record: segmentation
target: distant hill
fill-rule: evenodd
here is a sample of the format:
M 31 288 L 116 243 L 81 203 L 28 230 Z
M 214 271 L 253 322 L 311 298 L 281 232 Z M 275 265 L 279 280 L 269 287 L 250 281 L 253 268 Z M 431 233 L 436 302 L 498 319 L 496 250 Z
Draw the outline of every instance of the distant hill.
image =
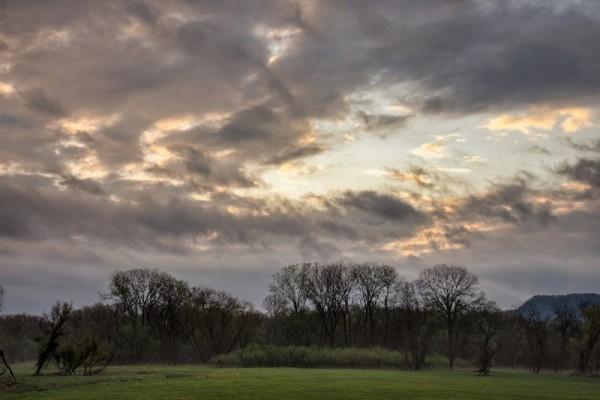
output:
M 583 303 L 596 304 L 600 304 L 600 294 L 592 293 L 557 295 L 535 295 L 523 303 L 518 309 L 519 312 L 524 315 L 532 310 L 537 310 L 542 318 L 552 317 L 556 306 L 563 305 L 574 311 L 578 315 L 580 314 L 579 309 L 579 305 Z

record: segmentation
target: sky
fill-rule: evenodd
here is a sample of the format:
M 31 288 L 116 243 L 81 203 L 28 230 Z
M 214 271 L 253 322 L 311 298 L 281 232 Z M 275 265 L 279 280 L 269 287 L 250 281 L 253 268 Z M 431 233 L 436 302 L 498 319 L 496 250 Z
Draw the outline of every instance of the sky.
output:
M 135 268 L 158 268 L 188 282 L 224 289 L 260 307 L 273 273 L 286 264 L 303 262 L 372 261 L 393 264 L 405 279 L 414 279 L 420 271 L 439 263 L 461 264 L 479 276 L 482 289 L 503 307 L 514 307 L 534 294 L 600 291 L 600 2 L 579 0 L 392 0 L 370 1 L 346 0 L 50 1 L 4 0 L 0 2 L 0 284 L 6 288 L 5 312 L 42 313 L 56 300 L 73 301 L 76 306 L 97 302 L 114 271 Z

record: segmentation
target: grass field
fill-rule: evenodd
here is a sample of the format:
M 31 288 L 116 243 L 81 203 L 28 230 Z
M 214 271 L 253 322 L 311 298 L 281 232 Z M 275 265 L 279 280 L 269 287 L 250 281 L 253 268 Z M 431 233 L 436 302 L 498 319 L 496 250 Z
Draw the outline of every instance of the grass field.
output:
M 15 368 L 23 385 L 19 388 L 0 393 L 0 399 L 6 400 L 19 399 L 222 399 L 304 400 L 309 399 L 429 399 L 458 399 L 462 400 L 479 399 L 493 400 L 526 399 L 578 399 L 583 400 L 600 399 L 600 379 L 575 377 L 563 375 L 534 375 L 523 372 L 500 372 L 488 377 L 481 377 L 469 372 L 430 371 L 416 372 L 389 370 L 258 368 L 238 369 L 216 368 L 197 366 L 147 366 L 111 367 L 101 375 L 93 377 L 63 377 L 51 375 L 36 377 L 31 376 L 32 366 L 19 365 Z

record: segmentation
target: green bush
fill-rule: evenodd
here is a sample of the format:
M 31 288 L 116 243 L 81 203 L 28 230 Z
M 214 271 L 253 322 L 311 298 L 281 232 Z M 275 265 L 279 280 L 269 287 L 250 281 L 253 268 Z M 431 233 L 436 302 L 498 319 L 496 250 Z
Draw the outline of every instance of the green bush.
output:
M 400 352 L 378 348 L 329 348 L 290 346 L 286 347 L 268 346 L 251 346 L 234 352 L 217 356 L 211 362 L 217 366 L 226 367 L 311 367 L 360 368 L 407 368 L 408 364 L 404 354 Z

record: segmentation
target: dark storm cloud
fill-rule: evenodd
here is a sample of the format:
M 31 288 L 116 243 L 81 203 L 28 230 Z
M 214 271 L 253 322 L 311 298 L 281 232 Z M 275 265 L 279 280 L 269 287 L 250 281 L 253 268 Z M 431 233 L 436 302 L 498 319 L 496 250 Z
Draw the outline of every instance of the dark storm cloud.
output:
M 370 114 L 360 110 L 357 114 L 359 118 L 361 118 L 365 126 L 365 129 L 369 131 L 378 130 L 384 130 L 394 128 L 402 127 L 412 117 L 409 115 L 398 115 L 376 114 Z
M 169 163 L 162 167 L 153 167 L 147 171 L 156 175 L 179 179 L 183 178 L 194 186 L 203 187 L 210 190 L 214 185 L 218 185 L 232 187 L 241 187 L 245 188 L 257 186 L 258 178 L 253 176 L 245 171 L 242 164 L 236 159 L 217 160 L 207 154 L 200 149 L 191 146 L 176 145 L 169 147 L 173 152 L 178 155 L 177 159 Z
M 409 221 L 422 220 L 424 215 L 409 204 L 393 196 L 372 191 L 352 192 L 346 191 L 338 201 L 341 204 L 346 207 L 364 212 L 378 217 L 386 221 Z
M 82 179 L 72 176 L 66 176 L 59 182 L 61 186 L 62 185 L 74 190 L 78 190 L 92 194 L 101 196 L 106 194 L 101 185 L 96 181 L 92 179 Z
M 560 2 L 498 2 L 396 1 L 378 2 L 377 7 L 361 2 L 332 2 L 318 2 L 307 23 L 318 35 L 319 40 L 313 41 L 311 36 L 305 36 L 291 54 L 278 65 L 276 71 L 286 80 L 298 85 L 297 98 L 313 99 L 310 107 L 330 108 L 340 104 L 345 93 L 365 84 L 368 77 L 381 73 L 380 84 L 411 82 L 417 87 L 405 100 L 422 106 L 428 112 L 469 112 L 486 109 L 509 109 L 521 104 L 556 102 L 571 102 L 575 95 L 583 100 L 596 97 L 599 84 L 597 57 L 600 33 L 597 5 L 581 6 L 573 2 L 560 7 Z M 300 65 L 299 60 L 311 60 Z
M 326 148 L 322 145 L 313 143 L 306 145 L 299 145 L 285 150 L 279 154 L 267 160 L 265 164 L 281 164 L 292 161 L 316 155 L 324 152 Z
M 387 235 L 405 236 L 422 223 L 424 216 L 411 206 L 391 196 L 372 192 L 346 192 L 339 197 L 331 199 L 332 205 L 327 212 L 297 203 L 246 199 L 223 195 L 210 202 L 198 202 L 175 196 L 173 189 L 156 187 L 147 189 L 140 188 L 125 201 L 113 201 L 105 197 L 103 188 L 93 181 L 67 177 L 60 180 L 57 184 L 70 190 L 65 191 L 56 186 L 51 179 L 24 176 L 3 177 L 0 181 L 0 217 L 3 237 L 30 241 L 82 237 L 121 245 L 144 246 L 156 246 L 178 252 L 186 252 L 186 241 L 217 234 L 212 245 L 223 246 L 241 244 L 249 246 L 275 245 L 284 237 L 305 240 L 309 235 L 315 239 L 334 233 L 341 239 L 348 238 L 381 241 L 387 240 Z M 370 222 L 354 214 L 357 209 L 378 219 L 395 223 L 379 231 L 370 227 Z M 232 214 L 226 210 L 230 205 L 246 211 Z M 345 215 L 342 223 L 337 221 L 340 215 Z
M 525 180 L 517 180 L 516 182 L 507 184 L 496 184 L 488 191 L 482 194 L 468 196 L 462 203 L 456 212 L 464 217 L 473 216 L 485 219 L 498 219 L 502 221 L 517 224 L 535 223 L 544 226 L 554 221 L 555 217 L 552 212 L 552 205 L 546 202 L 535 202 L 531 197 L 537 193 L 529 187 Z
M 565 164 L 558 169 L 558 172 L 568 177 L 573 180 L 583 183 L 588 184 L 596 189 L 600 189 L 600 159 L 587 159 L 583 158 L 578 160 L 573 164 Z

